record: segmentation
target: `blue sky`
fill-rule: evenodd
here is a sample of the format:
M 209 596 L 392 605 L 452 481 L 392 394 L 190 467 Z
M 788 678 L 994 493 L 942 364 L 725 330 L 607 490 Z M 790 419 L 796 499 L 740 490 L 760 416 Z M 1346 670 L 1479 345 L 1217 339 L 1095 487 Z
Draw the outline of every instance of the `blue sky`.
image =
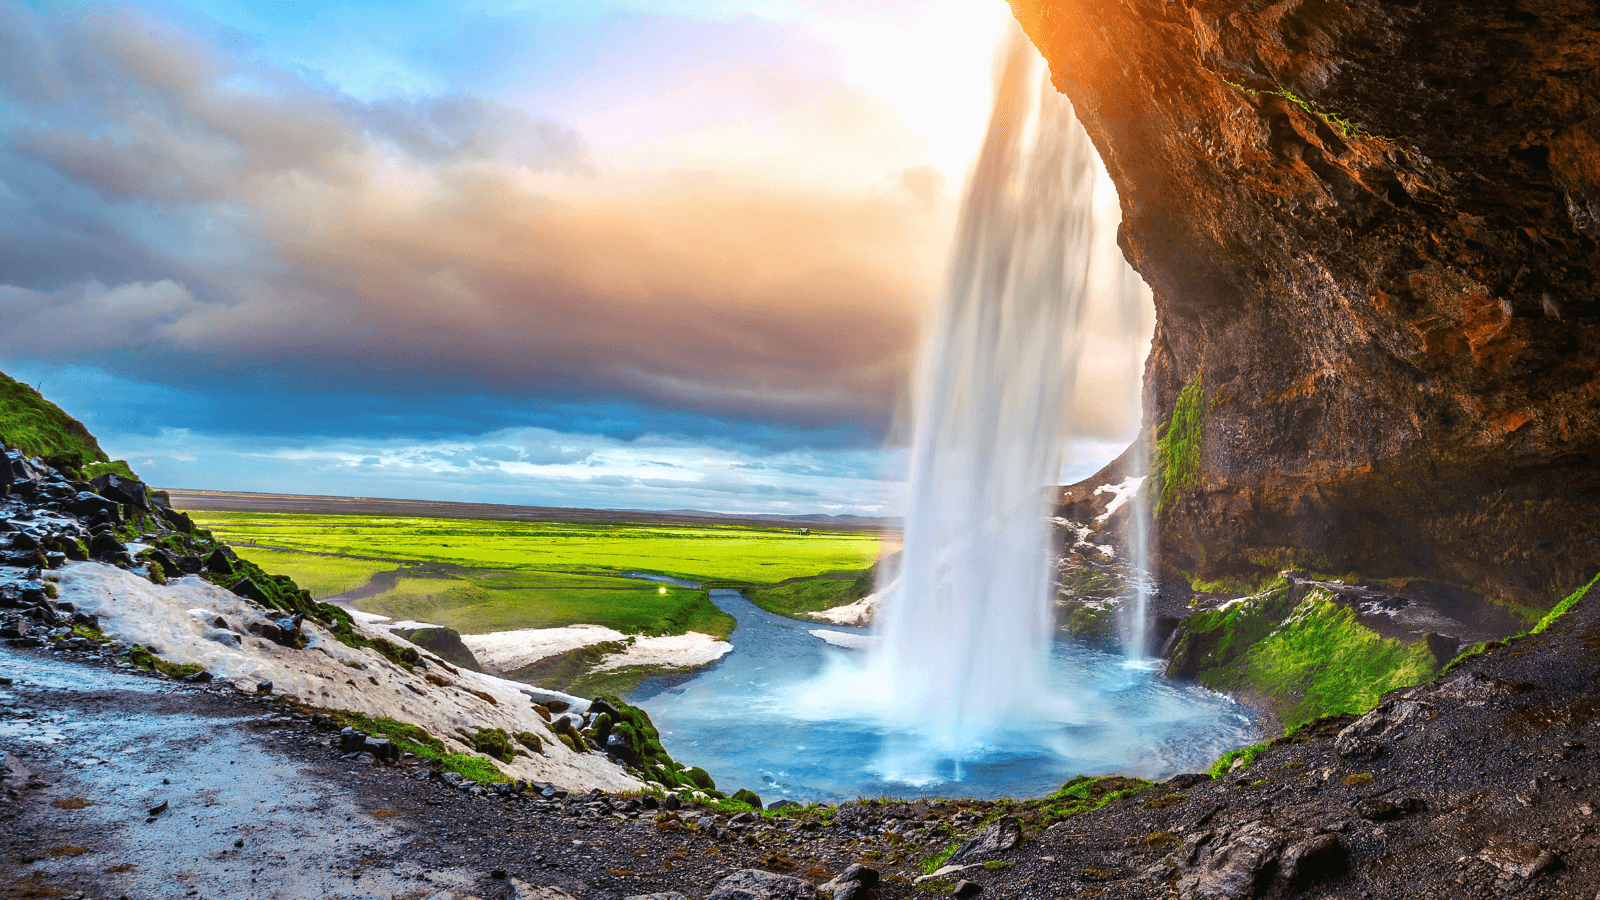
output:
M 893 447 L 921 314 L 936 295 L 959 188 L 985 122 L 993 47 L 1010 23 L 1004 2 L 809 2 L 805 0 L 319 3 L 281 1 L 118 4 L 0 3 L 0 370 L 42 388 L 159 486 L 630 508 L 876 513 L 890 511 L 899 456 Z M 1130 425 L 1114 409 L 1088 413 L 1076 470 L 1104 460 Z M 1124 394 L 1119 356 L 1100 366 Z

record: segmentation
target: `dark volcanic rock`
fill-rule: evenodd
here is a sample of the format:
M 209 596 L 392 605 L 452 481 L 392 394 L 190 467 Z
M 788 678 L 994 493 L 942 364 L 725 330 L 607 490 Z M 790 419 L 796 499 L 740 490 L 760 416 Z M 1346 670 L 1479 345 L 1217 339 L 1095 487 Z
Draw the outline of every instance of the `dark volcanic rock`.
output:
M 1600 19 L 1592 2 L 1541 0 L 1465 5 L 1439 0 L 1294 4 L 1075 0 L 1014 0 L 1013 9 L 1083 120 L 1120 192 L 1123 248 L 1154 291 L 1158 319 L 1146 375 L 1150 432 L 1164 434 L 1186 385 L 1198 432 L 1171 453 L 1157 523 L 1167 570 L 1205 577 L 1273 575 L 1286 558 L 1317 560 L 1316 568 L 1377 578 L 1428 575 L 1548 609 L 1560 587 L 1587 578 L 1600 528 L 1600 85 Z

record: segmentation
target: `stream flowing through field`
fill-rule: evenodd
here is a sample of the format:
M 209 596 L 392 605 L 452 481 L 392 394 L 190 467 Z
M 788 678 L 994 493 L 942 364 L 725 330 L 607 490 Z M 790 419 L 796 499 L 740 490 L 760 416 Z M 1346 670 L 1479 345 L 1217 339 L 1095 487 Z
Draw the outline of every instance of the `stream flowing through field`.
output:
M 1190 684 L 1164 680 L 1145 667 L 1129 666 L 1120 655 L 1061 640 L 1053 643 L 1047 675 L 1054 695 L 1077 698 L 1073 706 L 1059 706 L 1051 720 L 1032 719 L 998 731 L 987 744 L 954 757 L 929 752 L 926 732 L 896 726 L 897 717 L 883 715 L 888 687 L 876 681 L 860 647 L 876 639 L 871 630 L 800 622 L 762 611 L 732 590 L 712 590 L 712 601 L 738 619 L 730 655 L 689 679 L 652 679 L 629 698 L 650 713 L 674 759 L 709 770 L 725 792 L 748 786 L 765 800 L 838 801 L 864 796 L 1037 796 L 1049 793 L 1073 775 L 1118 773 L 1151 778 L 1204 769 L 1226 750 L 1253 742 L 1257 732 L 1247 711 L 1231 699 Z M 844 648 L 812 634 L 813 630 L 831 633 Z

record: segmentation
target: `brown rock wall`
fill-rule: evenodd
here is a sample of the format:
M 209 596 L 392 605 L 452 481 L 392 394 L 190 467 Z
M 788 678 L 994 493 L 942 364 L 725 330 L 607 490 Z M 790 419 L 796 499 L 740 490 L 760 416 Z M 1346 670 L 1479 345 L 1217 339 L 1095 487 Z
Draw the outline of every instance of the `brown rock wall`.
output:
M 1122 194 L 1125 253 L 1154 289 L 1159 321 L 1146 373 L 1150 428 L 1159 429 L 1183 386 L 1199 378 L 1204 394 L 1200 491 L 1163 511 L 1158 527 L 1167 568 L 1207 576 L 1265 571 L 1284 559 L 1370 577 L 1431 576 L 1535 605 L 1548 605 L 1600 565 L 1600 72 L 1600 5 L 1590 0 L 1518 0 L 1498 3 L 1160 0 L 1012 0 L 1016 16 L 1050 63 L 1053 81 L 1075 104 Z

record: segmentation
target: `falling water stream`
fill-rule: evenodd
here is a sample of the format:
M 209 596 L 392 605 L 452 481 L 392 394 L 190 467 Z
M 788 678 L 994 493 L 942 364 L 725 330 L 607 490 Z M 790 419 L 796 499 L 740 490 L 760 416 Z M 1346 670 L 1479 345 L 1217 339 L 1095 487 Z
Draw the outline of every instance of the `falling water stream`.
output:
M 1058 639 L 1054 628 L 1051 508 L 1061 468 L 1080 347 L 1080 324 L 1089 295 L 1094 249 L 1116 223 L 1095 218 L 1093 206 L 1099 161 L 1068 100 L 1037 78 L 1037 55 L 1019 34 L 1002 66 L 991 123 L 964 199 L 942 306 L 924 338 L 917 377 L 903 552 L 896 582 L 882 587 L 876 630 L 823 629 L 766 614 L 730 591 L 712 591 L 712 600 L 739 619 L 731 653 L 709 671 L 683 682 L 650 681 L 633 698 L 651 713 L 675 757 L 711 771 L 725 790 L 749 786 L 770 799 L 837 799 L 866 794 L 1038 795 L 1076 774 L 1124 773 L 1153 776 L 1203 768 L 1225 749 L 1249 742 L 1254 728 L 1245 711 L 1221 695 L 1159 678 L 1147 663 L 1148 529 L 1137 491 L 1128 540 L 1137 577 L 1122 619 L 1123 653 L 1117 656 Z M 1142 285 L 1119 257 L 1115 291 L 1124 316 L 1137 316 Z

